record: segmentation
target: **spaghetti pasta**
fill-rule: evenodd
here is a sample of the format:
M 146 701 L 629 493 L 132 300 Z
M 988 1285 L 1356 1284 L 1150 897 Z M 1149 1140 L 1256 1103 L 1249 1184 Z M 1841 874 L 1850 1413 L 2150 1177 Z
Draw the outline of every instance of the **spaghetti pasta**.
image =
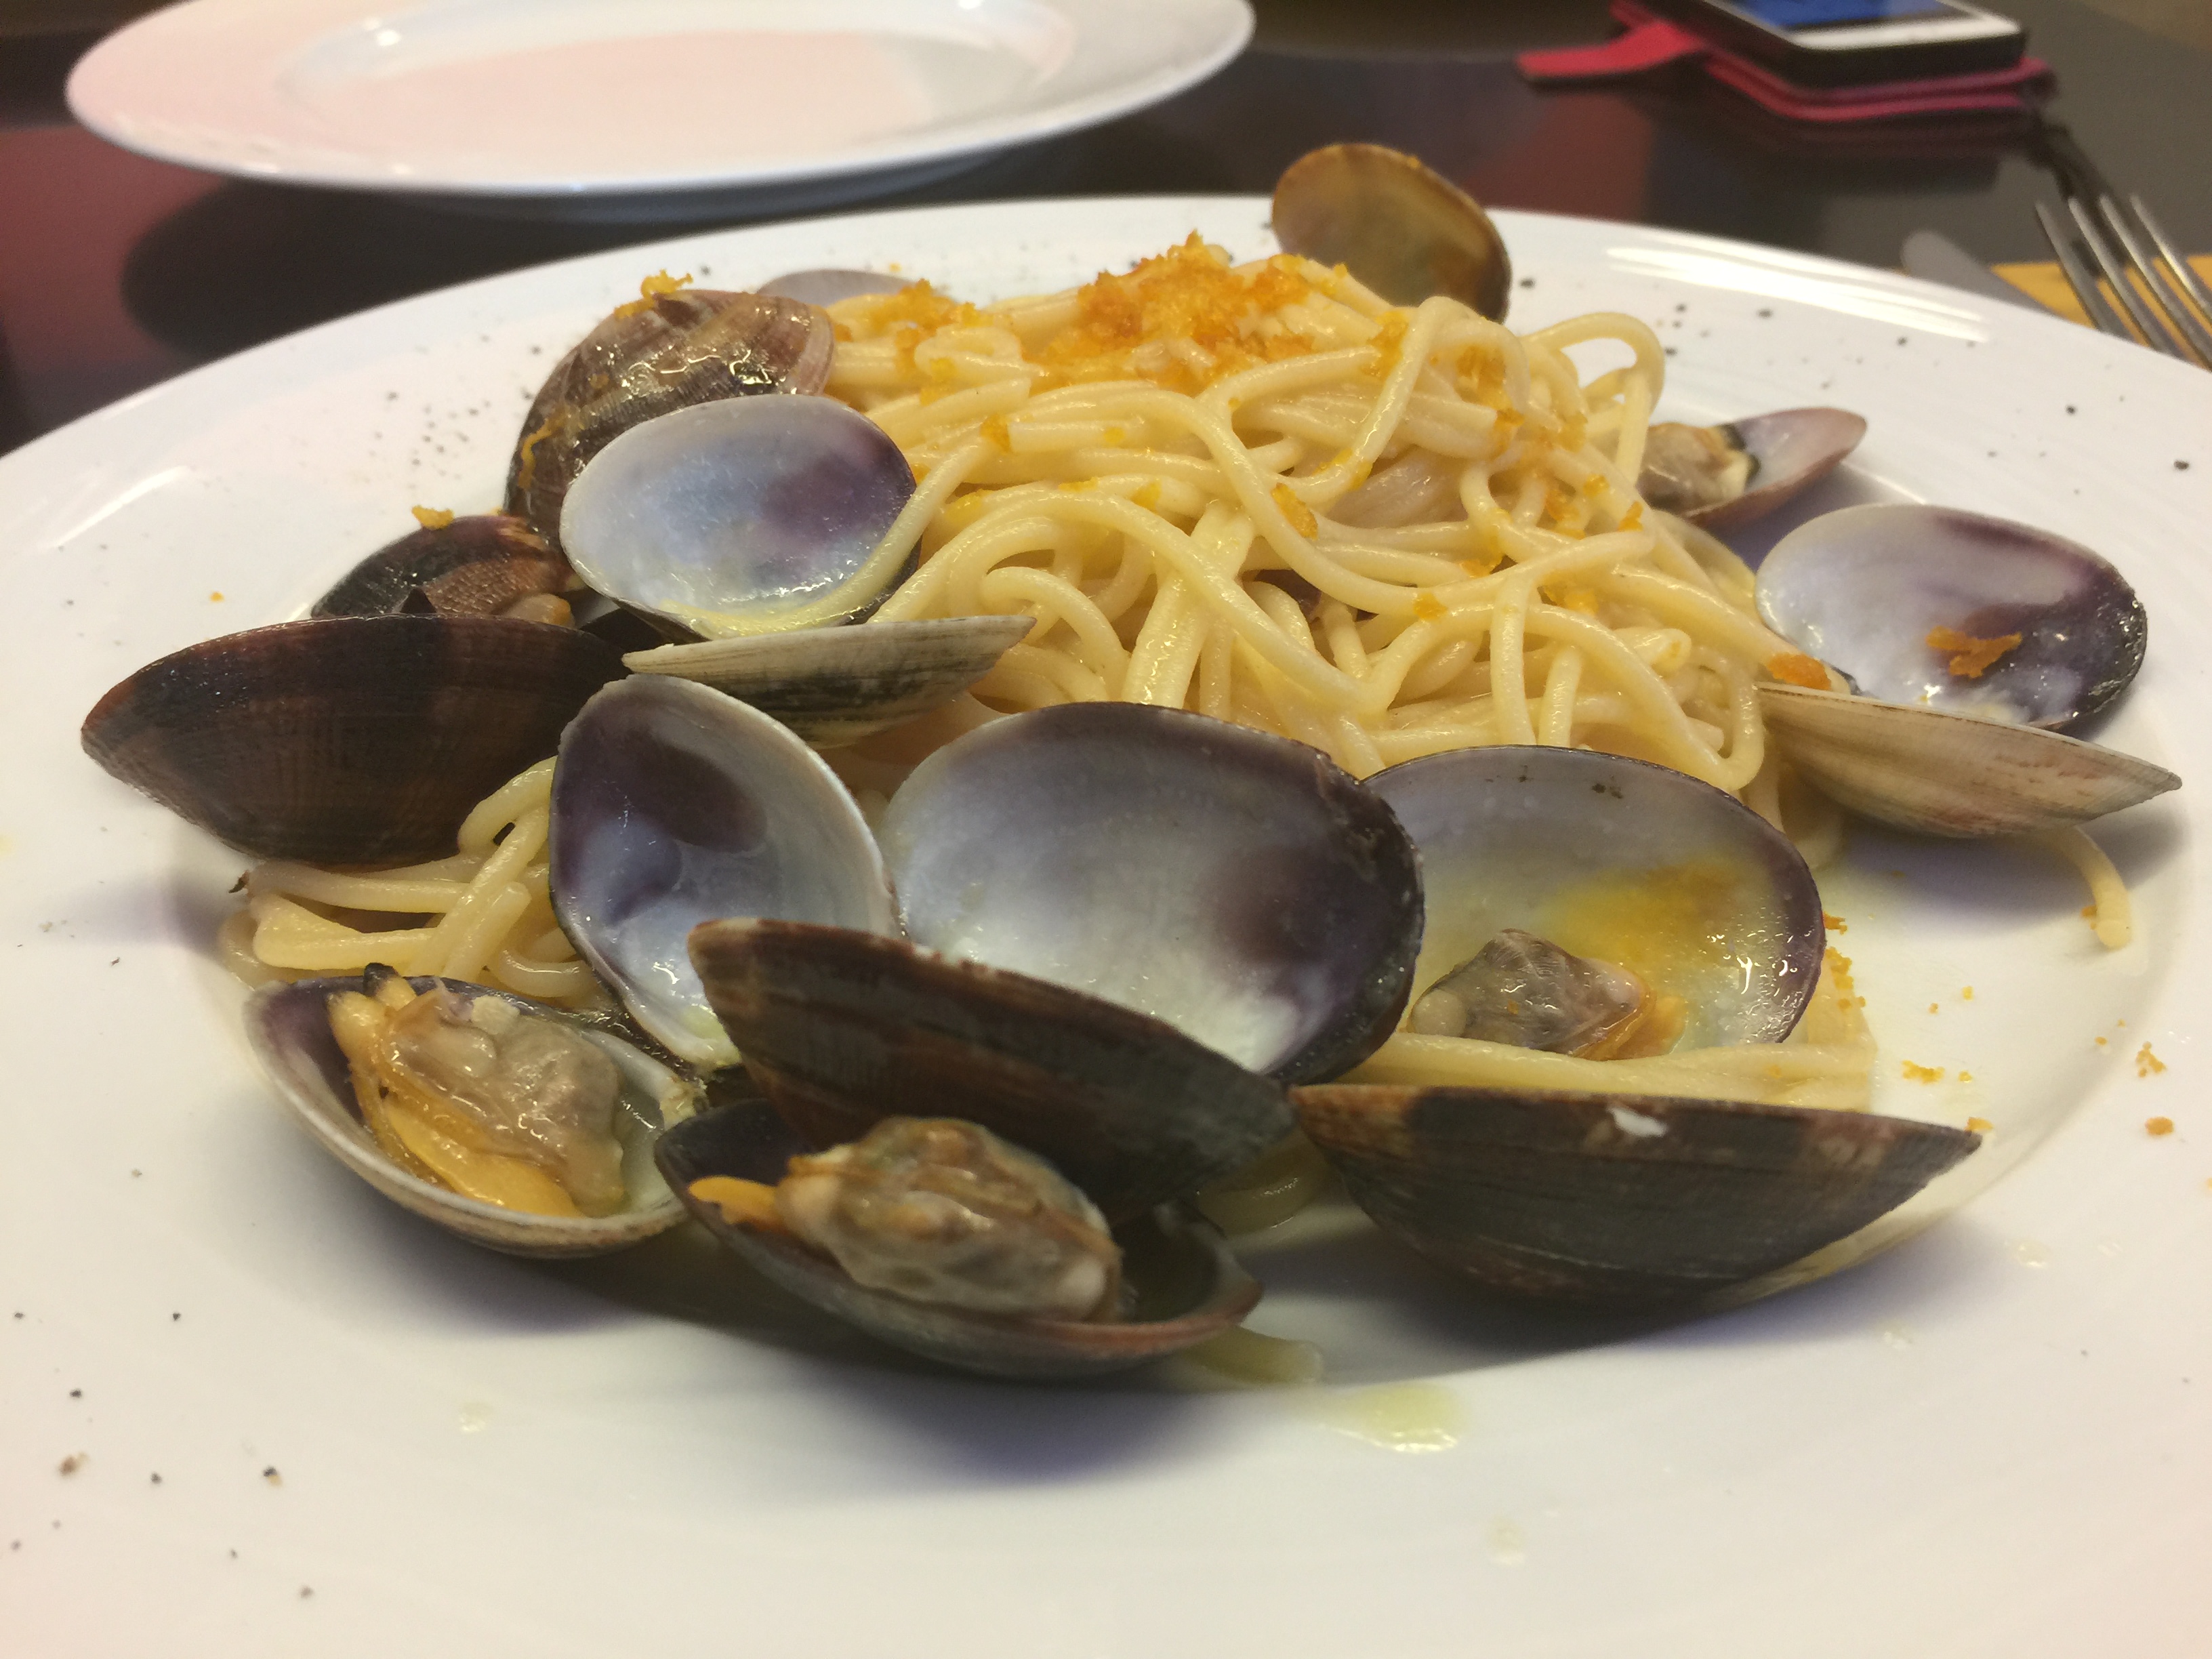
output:
M 246 877 L 246 904 L 225 922 L 218 946 L 228 966 L 247 981 L 358 972 L 375 962 L 409 974 L 493 984 L 544 1001 L 576 1008 L 603 1005 L 605 994 L 555 921 L 549 895 L 547 840 L 554 762 L 549 758 L 526 769 L 476 806 L 459 829 L 455 855 L 428 863 L 377 872 L 338 872 L 280 860 L 258 865 Z
M 1392 308 L 1346 273 L 1287 255 L 1237 267 L 1195 237 L 1164 255 L 1078 290 L 975 307 L 919 285 L 832 307 L 840 340 L 828 390 L 866 413 L 904 447 L 922 486 L 877 556 L 888 563 L 920 538 L 921 564 L 876 614 L 881 621 L 1000 611 L 1036 617 L 1032 632 L 975 691 L 1001 710 L 1104 696 L 1194 708 L 1312 743 L 1358 776 L 1441 749 L 1502 741 L 1579 744 L 1657 761 L 1736 793 L 1779 813 L 1753 687 L 1771 660 L 1791 650 L 1752 611 L 1747 572 L 1717 543 L 1646 508 L 1633 485 L 1665 364 L 1655 337 L 1632 318 L 1600 313 L 1519 337 L 1449 298 Z M 1583 385 L 1569 350 L 1610 341 L 1632 360 Z

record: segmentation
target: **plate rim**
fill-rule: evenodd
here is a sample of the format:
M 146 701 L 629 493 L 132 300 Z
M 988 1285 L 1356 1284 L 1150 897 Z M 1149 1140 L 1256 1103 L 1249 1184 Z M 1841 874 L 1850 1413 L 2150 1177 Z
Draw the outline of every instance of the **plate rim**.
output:
M 1055 102 L 1042 112 L 955 122 L 950 136 L 917 143 L 894 137 L 831 152 L 829 159 L 800 157 L 766 164 L 580 179 L 555 178 L 512 179 L 403 176 L 345 167 L 275 161 L 258 164 L 189 143 L 165 142 L 137 127 L 143 117 L 114 107 L 104 82 L 150 47 L 158 53 L 160 33 L 181 13 L 253 9 L 248 0 L 181 0 L 135 20 L 96 43 L 71 69 L 64 91 L 70 115 L 106 142 L 151 159 L 230 178 L 417 198 L 547 204 L 712 199 L 730 204 L 753 195 L 779 200 L 806 184 L 853 184 L 882 173 L 888 191 L 1024 143 L 1044 142 L 1142 111 L 1190 89 L 1223 70 L 1247 48 L 1257 26 L 1251 0 L 1190 0 L 1217 16 L 1219 28 L 1203 52 L 1183 58 L 1155 58 L 1147 70 L 1083 97 Z M 1115 0 L 1023 0 L 1066 17 L 1072 9 L 1104 14 Z M 376 15 L 370 0 L 334 0 L 331 10 L 349 9 L 365 21 Z M 318 26 L 323 33 L 345 26 L 334 22 Z M 601 0 L 618 11 L 621 0 Z

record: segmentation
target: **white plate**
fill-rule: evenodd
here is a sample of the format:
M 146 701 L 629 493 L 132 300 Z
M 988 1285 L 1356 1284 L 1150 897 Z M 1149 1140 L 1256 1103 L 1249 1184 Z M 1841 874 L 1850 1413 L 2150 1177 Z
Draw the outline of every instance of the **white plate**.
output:
M 1212 74 L 1241 51 L 1253 27 L 1246 0 L 416 0 L 382 10 L 361 0 L 191 0 L 146 17 L 95 46 L 70 76 L 68 99 L 76 118 L 116 144 L 182 165 L 282 182 L 382 191 L 592 217 L 672 217 L 723 210 L 786 210 L 902 188 L 981 160 L 994 151 L 1102 123 L 1170 97 Z
M 1113 1656 L 1464 1655 L 2184 1656 L 2204 1651 L 2203 1545 L 2212 1534 L 2212 1114 L 2196 1030 L 2212 980 L 2194 916 L 2212 625 L 2202 527 L 2212 520 L 2212 445 L 2196 374 L 2081 330 L 1896 276 L 1668 233 L 1506 214 L 1522 325 L 1605 306 L 1656 320 L 1678 354 L 1669 405 L 1705 417 L 1828 398 L 1871 417 L 1861 461 L 1830 495 L 1901 493 L 2031 519 L 2106 550 L 2138 582 L 2154 622 L 2149 665 L 2109 738 L 2175 765 L 2190 787 L 2100 830 L 2136 886 L 2145 942 L 2107 956 L 2089 940 L 2074 878 L 2023 853 L 1861 839 L 1830 891 L 1881 1041 L 1889 1105 L 2000 1126 L 1965 1187 L 2019 1166 L 1938 1228 L 1856 1270 L 1722 1316 L 1633 1328 L 1497 1313 L 1364 1234 L 1294 1239 L 1260 1254 L 1261 1329 L 1319 1340 L 1336 1381 L 1304 1395 L 1019 1389 L 924 1372 L 797 1316 L 680 1237 L 598 1265 L 531 1266 L 467 1248 L 385 1202 L 301 1137 L 257 1083 L 207 939 L 242 862 L 106 778 L 77 751 L 76 721 L 114 679 L 191 639 L 289 615 L 424 505 L 489 506 L 529 395 L 556 354 L 660 266 L 738 285 L 790 266 L 893 263 L 976 298 L 1068 284 L 1200 229 L 1243 255 L 1267 249 L 1264 204 L 1243 199 L 1027 204 L 897 213 L 696 238 L 518 274 L 395 305 L 264 347 L 115 406 L 0 461 L 0 526 L 15 647 L 0 656 L 0 1630 L 11 1653 L 273 1655 L 655 1654 L 722 1644 L 762 1653 Z M 1901 1061 L 1972 1071 L 1974 1084 L 1907 1085 Z M 2147 1040 L 2169 1069 L 2142 1079 L 2129 1058 Z

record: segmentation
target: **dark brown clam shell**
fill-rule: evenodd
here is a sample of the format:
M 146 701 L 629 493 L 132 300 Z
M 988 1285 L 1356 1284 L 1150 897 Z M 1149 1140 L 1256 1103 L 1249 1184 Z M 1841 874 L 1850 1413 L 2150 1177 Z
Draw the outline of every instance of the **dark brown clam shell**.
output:
M 1977 1133 L 1874 1114 L 1741 1104 L 1682 1098 L 1443 1087 L 1322 1085 L 1293 1091 L 1301 1127 L 1337 1170 L 1352 1198 L 1384 1231 L 1442 1266 L 1516 1297 L 1632 1308 L 1692 1301 L 1794 1262 L 1893 1210 L 1980 1145 Z
M 706 1176 L 726 1176 L 775 1184 L 793 1155 L 806 1149 L 775 1112 L 756 1103 L 714 1109 L 672 1127 L 658 1141 L 655 1155 L 665 1180 L 703 1224 L 769 1280 L 895 1346 L 965 1370 L 1030 1379 L 1077 1379 L 1122 1370 L 1200 1342 L 1239 1322 L 1259 1300 L 1261 1287 L 1234 1261 L 1219 1234 L 1203 1221 L 1166 1206 L 1115 1228 L 1122 1249 L 1124 1281 L 1137 1297 L 1129 1317 L 1113 1322 L 1012 1320 L 924 1304 L 857 1285 L 835 1264 L 787 1237 L 729 1224 L 717 1206 L 690 1198 L 690 1183 Z
M 284 623 L 205 641 L 155 661 L 111 689 L 85 719 L 84 749 L 109 772 L 239 849 L 258 856 L 350 865 L 393 863 L 450 854 L 459 823 L 478 801 L 530 764 L 555 752 L 562 729 L 595 690 L 623 672 L 611 649 L 575 629 L 500 618 L 395 616 L 321 618 Z
M 827 317 L 803 302 L 739 292 L 692 289 L 659 295 L 617 309 L 557 363 L 526 415 L 506 485 L 505 510 L 533 524 L 557 548 L 562 503 L 570 483 L 588 460 L 619 434 L 645 421 L 684 407 L 724 398 L 781 392 L 815 393 L 826 383 L 834 343 Z
M 691 956 L 715 1013 L 775 1109 L 814 1146 L 856 1139 L 886 1115 L 963 1117 L 1047 1158 L 1115 1222 L 1131 1219 L 1246 1164 L 1289 1132 L 1291 1114 L 1281 1088 L 1158 1020 L 1037 979 L 946 958 L 880 935 L 793 922 L 729 919 L 703 923 L 690 933 Z
M 1379 144 L 1341 143 L 1314 150 L 1293 161 L 1279 178 L 1272 204 L 1273 228 L 1282 248 L 1328 264 L 1343 264 L 1362 283 L 1392 305 L 1417 306 L 1432 295 L 1449 295 L 1495 321 L 1504 319 L 1510 294 L 1510 263 L 1502 239 L 1487 215 L 1472 198 L 1414 157 Z
M 312 606 L 312 617 L 390 615 L 427 608 L 441 615 L 493 616 L 530 593 L 562 593 L 575 583 L 568 564 L 524 520 L 506 514 L 481 514 L 454 519 L 446 525 L 420 528 L 368 556 Z

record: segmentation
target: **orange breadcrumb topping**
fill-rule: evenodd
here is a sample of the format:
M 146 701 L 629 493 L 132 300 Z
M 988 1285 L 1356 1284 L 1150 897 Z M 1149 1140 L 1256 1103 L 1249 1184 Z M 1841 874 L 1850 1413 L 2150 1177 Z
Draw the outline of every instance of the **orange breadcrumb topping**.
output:
M 1961 1000 L 1972 1000 L 1974 994 L 1973 988 L 1970 986 L 1964 987 L 1960 994 Z
M 1136 266 L 1126 275 L 1103 274 L 1079 291 L 1077 319 L 1030 354 L 1053 373 L 1038 385 L 1139 378 L 1175 391 L 1194 393 L 1228 374 L 1272 362 L 1311 354 L 1316 346 L 1272 313 L 1309 295 L 1314 288 L 1288 256 L 1278 256 L 1251 273 L 1239 272 L 1194 232 L 1184 243 Z M 1205 368 L 1184 354 L 1145 349 L 1186 340 L 1194 343 L 1212 362 Z M 1377 344 L 1390 332 L 1387 316 Z
M 2169 1135 L 2174 1132 L 2175 1125 L 2171 1118 L 2161 1115 L 2150 1117 L 2145 1121 L 2146 1133 L 2154 1138 Z
M 1834 933 L 1848 932 L 1848 924 L 1844 917 L 1827 912 L 1824 909 L 1822 913 L 1823 925 L 1827 931 Z
M 2167 1068 L 2153 1053 L 2149 1042 L 2145 1042 L 2135 1056 L 2138 1077 L 2144 1077 L 2164 1073 Z
M 1278 484 L 1271 493 L 1271 498 L 1289 520 L 1293 529 L 1304 537 L 1313 538 L 1317 532 L 1317 521 L 1310 508 L 1291 490 L 1287 484 Z
M 1986 1134 L 1993 1131 L 1995 1126 L 1991 1121 L 1979 1116 L 1972 1116 L 1968 1119 L 1965 1127 L 1970 1132 Z
M 1765 672 L 1777 681 L 1808 689 L 1825 690 L 1830 689 L 1830 681 L 1826 669 L 1819 661 L 1802 653 L 1786 652 L 1777 653 L 1765 663 Z
M 453 523 L 456 514 L 450 510 L 428 507 L 417 505 L 410 509 L 413 516 L 423 529 L 433 530 L 445 527 Z
M 1598 613 L 1599 605 L 1598 597 L 1594 588 L 1572 585 L 1543 590 L 1547 599 L 1557 606 L 1594 617 Z
M 1448 614 L 1447 607 L 1431 592 L 1425 591 L 1416 596 L 1413 607 L 1414 616 L 1420 620 L 1433 621 L 1441 619 Z
M 1950 628 L 1940 626 L 1931 629 L 1925 641 L 1930 649 L 1952 653 L 1947 665 L 1948 673 L 1957 678 L 1978 678 L 1996 660 L 2021 644 L 2022 635 L 2015 633 L 1989 639 L 1978 638 Z
M 643 279 L 640 285 L 640 298 L 617 307 L 613 314 L 617 317 L 626 318 L 636 315 L 649 308 L 659 296 L 675 293 L 692 283 L 693 277 L 689 274 L 672 278 L 665 269 Z
M 220 591 L 212 591 L 210 595 L 210 602 L 222 602 L 226 596 Z
M 1622 516 L 1617 528 L 1622 531 L 1632 531 L 1642 526 L 1644 509 L 1644 504 L 1639 501 L 1632 503 Z
M 1923 1084 L 1930 1084 L 1941 1081 L 1946 1074 L 1943 1068 L 1923 1066 L 1906 1060 L 1902 1062 L 1902 1075 L 1905 1079 Z
M 1004 415 L 994 415 L 985 418 L 981 424 L 980 435 L 988 443 L 1001 452 L 1010 450 L 1010 436 L 1007 422 Z

